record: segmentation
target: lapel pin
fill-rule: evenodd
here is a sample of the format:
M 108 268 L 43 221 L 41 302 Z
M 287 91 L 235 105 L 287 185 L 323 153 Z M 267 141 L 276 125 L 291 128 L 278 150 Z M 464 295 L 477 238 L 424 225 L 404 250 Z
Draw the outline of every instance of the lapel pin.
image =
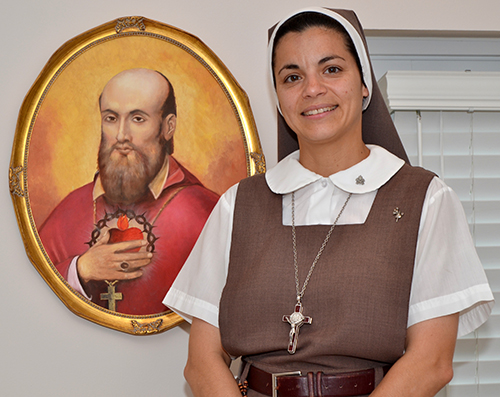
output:
M 399 210 L 399 207 L 397 207 L 393 210 L 393 214 L 395 218 L 396 223 L 397 222 L 401 219 L 404 214 L 404 213 Z
M 365 184 L 365 180 L 361 175 L 357 177 L 356 180 L 355 179 L 357 185 L 363 185 Z

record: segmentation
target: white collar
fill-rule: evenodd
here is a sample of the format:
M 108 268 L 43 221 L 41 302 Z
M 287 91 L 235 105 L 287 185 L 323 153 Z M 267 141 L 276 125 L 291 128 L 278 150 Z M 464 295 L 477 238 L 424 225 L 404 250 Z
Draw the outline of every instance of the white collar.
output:
M 333 174 L 328 177 L 335 186 L 347 192 L 358 194 L 368 193 L 377 190 L 382 186 L 404 165 L 404 161 L 380 146 L 374 145 L 365 145 L 370 149 L 370 153 L 368 157 L 348 169 Z M 303 167 L 299 162 L 300 152 L 297 150 L 286 157 L 275 166 L 266 172 L 266 180 L 269 187 L 275 194 L 287 194 L 302 188 L 323 178 L 323 177 Z

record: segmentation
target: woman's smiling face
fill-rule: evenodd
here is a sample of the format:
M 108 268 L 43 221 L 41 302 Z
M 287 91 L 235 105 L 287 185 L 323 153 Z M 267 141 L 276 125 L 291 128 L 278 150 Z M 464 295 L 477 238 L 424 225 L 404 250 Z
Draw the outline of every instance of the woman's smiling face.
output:
M 274 61 L 274 74 L 278 99 L 282 113 L 287 123 L 298 136 L 300 147 L 325 143 L 350 144 L 361 139 L 363 97 L 368 96 L 368 90 L 363 84 L 355 58 L 349 51 L 341 34 L 331 29 L 322 27 L 311 27 L 301 32 L 289 32 L 282 37 L 275 48 Z

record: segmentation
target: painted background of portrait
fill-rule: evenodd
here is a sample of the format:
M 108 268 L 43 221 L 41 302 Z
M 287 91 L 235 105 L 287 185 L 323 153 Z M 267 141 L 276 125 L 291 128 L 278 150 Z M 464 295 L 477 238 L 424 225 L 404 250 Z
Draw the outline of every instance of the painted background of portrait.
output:
M 166 41 L 145 36 L 133 36 L 104 42 L 83 53 L 70 63 L 54 82 L 44 99 L 34 126 L 31 138 L 28 161 L 28 183 L 32 213 L 38 229 L 55 206 L 70 192 L 92 180 L 97 169 L 97 156 L 100 139 L 100 117 L 98 98 L 106 83 L 120 71 L 133 68 L 147 68 L 157 70 L 165 75 L 173 85 L 177 102 L 177 127 L 174 137 L 174 157 L 194 174 L 208 188 L 219 194 L 235 183 L 247 176 L 244 142 L 235 112 L 218 82 L 198 60 L 183 49 Z

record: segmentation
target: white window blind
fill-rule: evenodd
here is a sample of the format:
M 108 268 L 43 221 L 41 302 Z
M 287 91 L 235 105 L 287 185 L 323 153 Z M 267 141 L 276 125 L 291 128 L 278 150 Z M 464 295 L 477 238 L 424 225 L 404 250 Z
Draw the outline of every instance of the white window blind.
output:
M 497 303 L 488 322 L 476 331 L 458 340 L 454 360 L 454 379 L 438 396 L 447 397 L 500 397 L 500 72 L 403 72 L 389 71 L 379 82 L 386 101 L 411 162 L 433 171 L 455 190 L 463 204 L 478 253 L 484 267 Z

